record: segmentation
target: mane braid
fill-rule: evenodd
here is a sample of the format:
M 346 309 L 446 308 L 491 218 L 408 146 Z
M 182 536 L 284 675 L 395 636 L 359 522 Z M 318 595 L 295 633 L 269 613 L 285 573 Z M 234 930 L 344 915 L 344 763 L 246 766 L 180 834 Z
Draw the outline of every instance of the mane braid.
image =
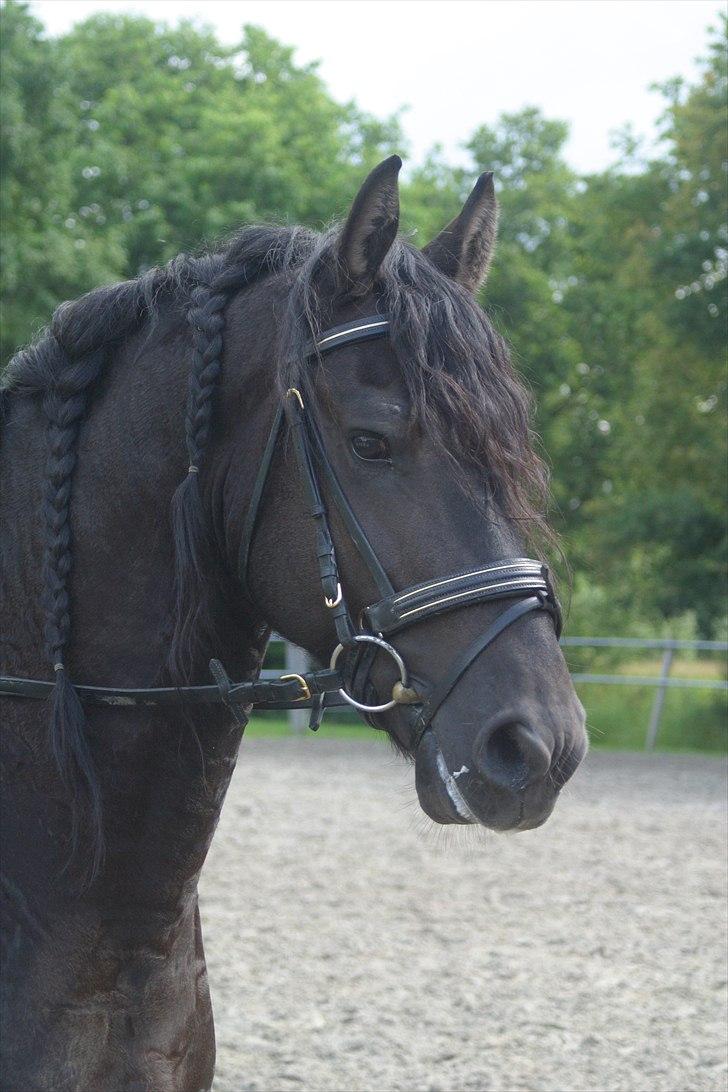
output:
M 175 607 L 174 628 L 166 666 L 173 680 L 180 683 L 191 682 L 197 653 L 214 647 L 218 643 L 211 601 L 210 585 L 214 583 L 214 555 L 203 509 L 199 480 L 205 469 L 205 454 L 210 436 L 215 396 L 222 370 L 224 310 L 232 296 L 265 276 L 298 266 L 311 249 L 316 236 L 306 229 L 298 227 L 253 226 L 245 229 L 233 239 L 224 254 L 200 259 L 194 270 L 204 281 L 192 289 L 187 317 L 193 344 L 192 364 L 189 375 L 185 428 L 185 438 L 189 462 L 188 473 L 175 492 L 171 505 L 175 563 Z
M 188 305 L 188 320 L 192 329 L 193 355 L 188 387 L 185 435 L 191 471 L 175 493 L 172 505 L 176 576 L 176 619 L 169 664 L 176 676 L 186 675 L 206 629 L 211 630 L 210 613 L 202 585 L 208 542 L 200 501 L 198 478 L 209 439 L 215 389 L 220 375 L 224 307 L 232 294 L 270 272 L 297 264 L 314 236 L 302 228 L 250 227 L 240 232 L 225 251 L 192 258 L 182 254 L 160 269 L 153 269 L 133 280 L 99 288 L 58 307 L 48 330 L 14 356 L 0 378 L 0 426 L 12 398 L 40 396 L 47 421 L 47 463 L 42 508 L 45 542 L 43 573 L 44 647 L 55 678 L 49 727 L 49 746 L 70 804 L 70 853 L 65 869 L 73 865 L 84 888 L 92 883 L 104 863 L 104 843 L 101 793 L 87 737 L 85 715 L 65 663 L 72 616 L 68 584 L 72 566 L 70 508 L 79 432 L 96 380 L 115 347 L 147 322 L 151 333 L 165 303 Z
M 80 701 L 69 678 L 65 663 L 65 653 L 71 630 L 71 620 L 68 581 L 72 565 L 70 513 L 73 474 L 77 458 L 77 443 L 80 426 L 86 407 L 89 389 L 99 373 L 104 356 L 101 349 L 70 366 L 59 344 L 55 340 L 59 381 L 43 398 L 43 410 L 48 420 L 46 477 L 43 494 L 43 512 L 45 543 L 43 574 L 45 621 L 45 651 L 55 675 L 49 731 L 50 748 L 62 782 L 71 800 L 71 823 L 70 854 L 66 867 L 79 860 L 81 824 L 91 840 L 86 865 L 81 867 L 82 886 L 90 884 L 99 872 L 105 856 L 100 790 L 86 734 L 86 721 Z
M 175 626 L 168 659 L 168 667 L 176 679 L 188 681 L 192 673 L 194 650 L 214 637 L 214 627 L 209 609 L 209 599 L 204 590 L 204 581 L 209 574 L 210 544 L 201 501 L 199 479 L 209 438 L 214 396 L 221 373 L 225 306 L 229 295 L 201 285 L 193 289 L 188 319 L 192 332 L 193 354 L 188 383 L 185 435 L 189 464 L 188 472 L 172 497 L 171 508 L 175 563 Z

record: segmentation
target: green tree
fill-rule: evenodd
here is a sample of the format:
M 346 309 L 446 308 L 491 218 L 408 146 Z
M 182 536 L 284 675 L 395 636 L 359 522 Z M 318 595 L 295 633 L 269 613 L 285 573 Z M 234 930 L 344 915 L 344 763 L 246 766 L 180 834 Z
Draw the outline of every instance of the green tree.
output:
M 342 212 L 359 175 L 402 142 L 397 119 L 380 121 L 331 98 L 313 65 L 295 65 L 292 51 L 253 27 L 246 28 L 239 46 L 223 48 L 210 30 L 185 21 L 173 29 L 138 16 L 95 14 L 58 39 L 47 40 L 25 5 L 10 1 L 2 10 L 4 113 L 3 210 L 6 230 L 2 285 L 5 301 L 4 356 L 22 343 L 62 299 L 74 296 L 104 281 L 126 277 L 250 221 L 280 218 L 319 225 Z
M 693 609 L 704 634 L 724 619 L 726 457 L 725 290 L 727 249 L 726 206 L 726 92 L 725 20 L 713 38 L 700 81 L 692 88 L 674 82 L 662 89 L 668 100 L 663 129 L 665 155 L 635 171 L 632 163 L 591 180 L 575 211 L 576 285 L 566 298 L 576 326 L 591 327 L 588 385 L 592 407 L 606 427 L 597 468 L 603 489 L 591 488 L 582 503 L 581 558 L 597 563 L 627 608 L 669 616 Z
M 44 324 L 59 301 L 123 272 L 123 253 L 118 236 L 110 231 L 98 235 L 77 218 L 74 185 L 68 152 L 74 141 L 74 117 L 62 59 L 56 44 L 43 38 L 41 24 L 29 14 L 26 5 L 8 2 L 0 11 L 0 225 L 0 290 L 2 294 L 2 358 Z
M 720 623 L 725 601 L 718 593 L 725 564 L 725 280 L 728 261 L 726 214 L 726 19 L 712 36 L 699 78 L 691 86 L 675 79 L 661 88 L 665 103 L 660 154 L 647 159 L 628 128 L 620 135 L 621 157 L 611 169 L 580 179 L 564 159 L 567 126 L 530 107 L 478 128 L 469 143 L 473 169 L 454 168 L 436 148 L 405 184 L 403 228 L 422 246 L 458 212 L 478 171 L 494 170 L 501 208 L 500 241 L 482 302 L 513 346 L 515 361 L 538 395 L 540 431 L 553 464 L 557 517 L 582 588 L 590 585 L 591 603 L 609 602 L 627 627 L 630 617 L 654 625 L 691 610 L 704 634 Z M 0 55 L 2 154 L 0 288 L 3 298 L 2 359 L 45 323 L 58 303 L 103 282 L 123 278 L 254 220 L 287 219 L 319 226 L 344 212 L 360 177 L 374 162 L 403 146 L 397 117 L 379 120 L 332 99 L 314 65 L 297 65 L 292 50 L 255 27 L 245 27 L 236 46 L 223 46 L 211 30 L 188 21 L 171 28 L 138 16 L 96 14 L 58 38 L 47 38 L 25 3 L 9 0 L 0 8 Z

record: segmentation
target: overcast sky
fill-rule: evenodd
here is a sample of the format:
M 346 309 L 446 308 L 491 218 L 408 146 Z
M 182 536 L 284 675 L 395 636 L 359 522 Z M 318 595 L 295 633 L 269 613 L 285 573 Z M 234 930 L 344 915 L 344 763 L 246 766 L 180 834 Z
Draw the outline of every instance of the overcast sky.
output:
M 638 133 L 651 137 L 662 100 L 648 86 L 676 75 L 695 77 L 695 58 L 705 51 L 707 26 L 715 23 L 722 5 L 713 0 L 206 0 L 35 0 L 31 7 L 51 33 L 59 33 L 93 12 L 136 11 L 163 22 L 192 17 L 211 24 L 226 44 L 238 41 L 243 23 L 259 24 L 277 39 L 295 47 L 298 61 L 321 60 L 321 74 L 336 99 L 353 99 L 366 110 L 381 117 L 407 105 L 403 121 L 412 159 L 420 161 L 434 143 L 443 144 L 449 160 L 468 163 L 461 146 L 479 124 L 493 122 L 499 113 L 535 103 L 547 116 L 569 120 L 572 134 L 566 153 L 571 163 L 580 171 L 600 170 L 614 159 L 609 134 L 629 120 Z

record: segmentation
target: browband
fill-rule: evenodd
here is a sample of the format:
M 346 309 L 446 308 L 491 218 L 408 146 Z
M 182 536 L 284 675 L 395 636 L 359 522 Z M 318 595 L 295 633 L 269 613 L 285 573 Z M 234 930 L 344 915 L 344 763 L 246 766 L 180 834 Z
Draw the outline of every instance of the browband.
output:
M 373 315 L 329 328 L 312 341 L 307 356 L 322 355 L 350 343 L 361 342 L 387 335 L 391 324 L 387 315 Z

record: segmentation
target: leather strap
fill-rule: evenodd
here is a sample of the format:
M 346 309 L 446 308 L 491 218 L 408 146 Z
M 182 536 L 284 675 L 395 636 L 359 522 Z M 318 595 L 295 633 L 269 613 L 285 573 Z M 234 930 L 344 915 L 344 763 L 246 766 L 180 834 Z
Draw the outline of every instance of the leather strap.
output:
M 321 356 L 344 345 L 356 342 L 360 343 L 376 338 L 388 335 L 390 326 L 389 318 L 385 315 L 373 315 L 329 328 L 311 343 L 307 356 L 310 360 L 311 356 Z
M 261 502 L 286 411 L 283 402 L 277 409 L 260 463 L 244 524 L 238 559 L 238 573 L 246 595 L 251 598 L 247 579 L 250 555 Z M 323 332 L 318 339 L 311 342 L 306 353 L 306 360 L 323 355 L 344 345 L 354 342 L 361 342 L 388 335 L 390 322 L 386 315 L 372 315 L 333 327 Z M 343 505 L 342 510 L 347 526 L 359 549 L 367 549 L 377 571 L 377 585 L 383 597 L 393 593 L 393 589 L 373 552 L 340 487 L 326 456 L 317 429 L 314 434 L 319 455 L 323 455 L 323 466 L 334 491 L 341 499 Z
M 199 704 L 219 703 L 264 708 L 310 708 L 316 696 L 325 695 L 326 706 L 346 704 L 337 694 L 342 682 L 337 671 L 324 670 L 301 675 L 310 696 L 305 698 L 299 677 L 287 679 L 262 680 L 234 683 L 220 677 L 213 669 L 213 675 L 221 680 L 214 685 L 150 688 L 121 688 L 75 685 L 75 690 L 84 704 L 124 707 L 163 705 L 186 703 Z M 0 680 L 0 696 L 45 700 L 53 693 L 55 683 L 46 681 L 2 676 Z
M 316 553 L 319 569 L 319 575 L 325 602 L 331 613 L 339 642 L 345 644 L 349 642 L 354 632 L 340 585 L 338 567 L 326 509 L 312 463 L 307 427 L 307 419 L 300 393 L 289 391 L 286 400 L 286 416 L 292 431 L 296 455 L 300 474 L 308 500 L 310 514 L 314 521 L 316 530 Z
M 349 502 L 328 458 L 317 426 L 312 417 L 307 416 L 308 429 L 315 451 L 318 466 L 322 469 L 329 484 L 334 502 L 361 557 L 367 566 L 380 593 L 384 596 L 390 596 L 395 594 L 393 586 L 371 545 Z
M 478 602 L 537 594 L 548 595 L 549 587 L 544 568 L 540 562 L 517 558 L 484 566 L 459 574 L 414 585 L 367 608 L 363 613 L 374 632 L 387 636 L 432 616 Z
M 415 750 L 434 717 L 463 675 L 480 654 L 507 628 L 522 616 L 533 611 L 545 609 L 553 614 L 553 608 L 547 599 L 536 596 L 515 603 L 505 611 L 452 662 L 448 670 L 429 695 L 412 727 Z
M 254 485 L 244 524 L 238 559 L 238 571 L 244 593 L 250 598 L 250 593 L 247 581 L 250 554 L 261 502 L 265 486 L 273 459 L 284 416 L 284 409 L 282 403 L 277 409 L 263 453 Z

